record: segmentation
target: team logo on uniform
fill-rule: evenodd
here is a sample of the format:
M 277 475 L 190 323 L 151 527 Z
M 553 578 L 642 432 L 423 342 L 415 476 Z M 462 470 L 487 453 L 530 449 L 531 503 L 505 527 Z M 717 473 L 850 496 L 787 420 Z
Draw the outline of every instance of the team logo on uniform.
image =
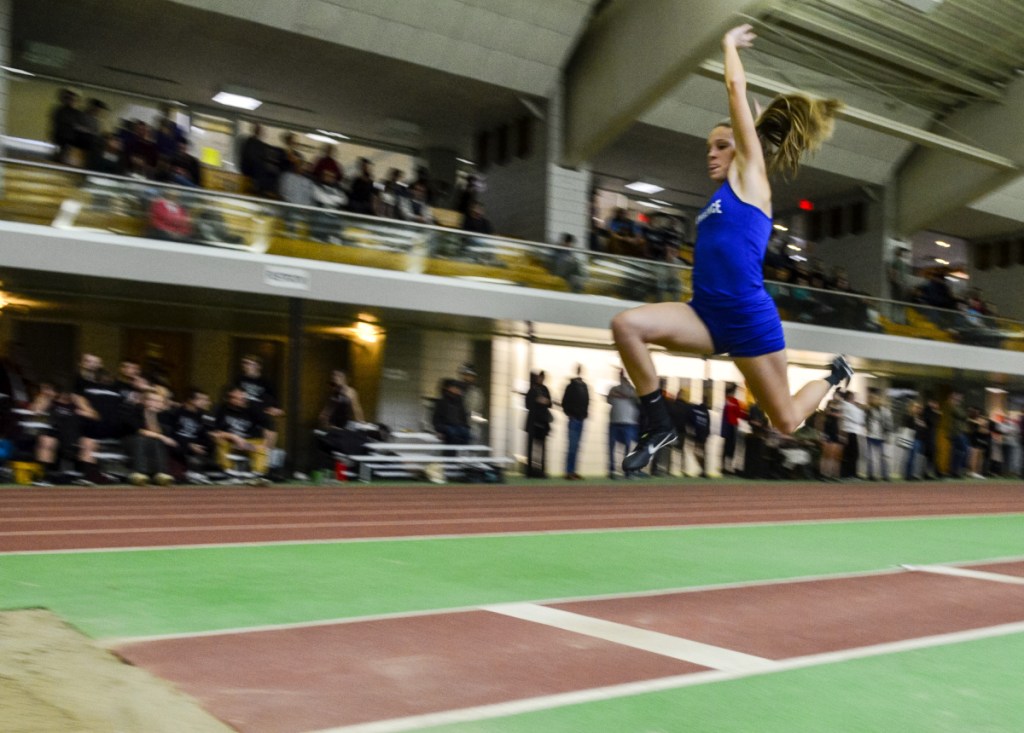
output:
M 717 199 L 710 203 L 698 216 L 696 222 L 698 226 L 709 216 L 713 214 L 722 214 L 722 199 Z

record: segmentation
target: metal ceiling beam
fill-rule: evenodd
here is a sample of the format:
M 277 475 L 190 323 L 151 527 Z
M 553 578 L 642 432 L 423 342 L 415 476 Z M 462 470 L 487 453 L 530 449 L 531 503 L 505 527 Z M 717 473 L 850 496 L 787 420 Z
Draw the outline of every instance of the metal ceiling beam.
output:
M 884 133 L 929 148 L 946 151 L 965 159 L 984 164 L 1002 171 L 1019 172 L 1020 168 L 1012 159 L 909 125 L 860 109 L 845 106 L 839 113 L 839 118 L 862 127 Z M 747 73 L 747 86 L 750 91 L 773 96 L 779 94 L 803 91 L 789 85 Z M 717 80 L 724 79 L 724 65 L 717 61 L 705 61 L 697 71 L 700 75 Z
M 928 77 L 983 98 L 995 101 L 1002 98 L 1001 90 L 964 74 L 957 73 L 936 63 L 918 57 L 857 32 L 853 29 L 796 8 L 780 8 L 773 11 L 772 15 L 804 30 L 832 39 L 838 44 L 849 47 L 895 64 L 903 68 Z
M 891 29 L 906 37 L 908 44 L 929 49 L 938 56 L 948 55 L 950 48 L 965 45 L 972 50 L 978 46 L 978 38 L 963 28 L 948 24 L 934 17 L 929 17 L 927 23 L 922 23 L 914 12 L 900 3 L 895 2 L 885 9 L 845 0 L 818 0 L 821 4 L 834 10 L 839 15 L 858 18 L 886 29 Z M 1006 76 L 1006 67 L 975 54 L 968 56 L 961 54 L 959 60 L 966 62 L 973 68 L 997 78 Z

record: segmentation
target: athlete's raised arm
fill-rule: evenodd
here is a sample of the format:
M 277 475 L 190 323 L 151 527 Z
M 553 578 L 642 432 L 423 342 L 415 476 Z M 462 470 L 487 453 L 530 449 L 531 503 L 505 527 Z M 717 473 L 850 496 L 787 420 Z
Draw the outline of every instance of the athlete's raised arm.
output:
M 736 156 L 729 179 L 742 199 L 763 208 L 769 208 L 771 197 L 764 154 L 756 129 L 756 121 L 747 98 L 747 84 L 745 72 L 739 56 L 739 49 L 751 47 L 756 36 L 748 23 L 731 29 L 721 38 L 724 56 L 725 80 L 728 96 L 731 125 L 735 142 Z

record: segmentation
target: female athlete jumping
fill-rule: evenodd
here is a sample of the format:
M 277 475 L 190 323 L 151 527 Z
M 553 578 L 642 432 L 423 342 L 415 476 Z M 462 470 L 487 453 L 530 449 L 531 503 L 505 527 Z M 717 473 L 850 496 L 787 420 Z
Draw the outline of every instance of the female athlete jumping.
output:
M 661 392 L 647 344 L 656 344 L 672 350 L 703 354 L 729 353 L 775 428 L 791 434 L 816 408 L 830 388 L 852 377 L 853 370 L 842 356 L 835 357 L 828 377 L 807 384 L 794 395 L 790 394 L 784 336 L 777 308 L 763 286 L 762 262 L 773 225 L 769 173 L 796 174 L 802 153 L 815 150 L 831 135 L 834 118 L 841 104 L 835 100 L 813 100 L 797 93 L 776 97 L 756 121 L 746 98 L 746 79 L 737 49 L 750 47 L 756 37 L 749 24 L 729 30 L 722 40 L 731 121 L 714 127 L 707 140 L 707 162 L 710 179 L 721 184 L 698 217 L 693 276 L 693 299 L 688 303 L 662 303 L 646 305 L 618 314 L 611 323 L 615 343 L 625 367 L 640 394 L 643 431 L 637 447 L 623 460 L 623 471 L 642 470 L 659 450 L 677 441 Z

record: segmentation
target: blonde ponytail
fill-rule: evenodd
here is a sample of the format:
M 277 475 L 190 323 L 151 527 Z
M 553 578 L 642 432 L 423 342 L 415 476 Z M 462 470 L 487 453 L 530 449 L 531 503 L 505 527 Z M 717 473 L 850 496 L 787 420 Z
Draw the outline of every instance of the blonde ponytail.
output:
M 780 174 L 786 178 L 792 178 L 798 172 L 802 155 L 807 152 L 816 152 L 832 134 L 836 115 L 843 105 L 840 101 L 833 99 L 812 99 L 802 94 L 785 94 L 775 98 L 758 118 L 755 124 L 763 150 L 769 174 Z

